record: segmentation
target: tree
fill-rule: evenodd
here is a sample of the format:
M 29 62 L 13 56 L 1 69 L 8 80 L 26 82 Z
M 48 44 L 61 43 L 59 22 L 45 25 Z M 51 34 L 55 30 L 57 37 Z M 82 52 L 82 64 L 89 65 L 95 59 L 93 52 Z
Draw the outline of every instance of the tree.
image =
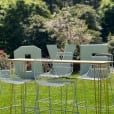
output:
M 59 18 L 61 17 L 57 18 L 46 23 L 46 26 L 51 30 L 52 34 L 51 33 L 51 38 L 56 39 L 56 41 L 62 45 L 66 43 L 70 43 L 81 44 L 83 41 L 83 43 L 86 42 L 86 43 L 89 42 L 90 42 L 91 38 L 90 34 L 87 33 L 87 27 L 84 21 L 78 19 L 74 19 L 70 21 L 64 18 Z
M 107 5 L 103 7 L 103 5 L 101 9 L 102 17 L 102 29 L 103 27 L 102 31 L 102 35 L 104 42 L 107 42 L 108 41 L 107 37 L 108 39 L 108 35 L 111 31 L 112 35 L 114 35 L 114 20 L 113 22 L 114 18 L 114 5 L 112 4 L 107 4 Z
M 30 13 L 29 14 L 28 6 L 23 3 L 25 2 L 21 1 L 18 1 L 20 2 L 17 2 L 16 6 L 13 5 L 8 8 L 6 12 L 7 12 L 6 16 L 5 16 L 3 25 L 2 30 L 3 32 L 1 37 L 4 38 L 5 42 L 6 40 L 6 49 L 8 53 L 12 52 L 13 54 L 13 50 L 17 48 L 17 47 L 21 45 L 21 41 L 22 42 L 24 37 L 23 36 L 23 29 L 20 24 L 24 19 L 24 18 L 28 17 Z
M 73 0 L 42 0 L 45 1 L 48 6 L 48 7 L 52 14 L 55 12 L 60 12 L 58 11 L 65 7 L 70 6 L 74 5 L 73 4 Z
M 99 30 L 97 31 L 101 30 L 100 23 L 100 18 L 98 14 L 97 15 L 97 11 L 90 6 L 88 5 L 78 4 L 74 6 L 69 9 L 69 13 L 70 12 L 72 16 L 75 16 L 80 19 L 85 20 L 87 25 L 88 25 L 88 28 L 94 30 Z
M 36 15 L 32 15 L 27 18 L 22 25 L 23 26 L 24 32 L 25 37 L 23 41 L 23 45 L 30 45 L 32 44 L 37 46 L 42 49 L 43 55 L 43 56 L 47 56 L 48 52 L 47 51 L 46 45 L 52 43 L 54 43 L 54 40 L 50 40 L 49 37 L 48 32 L 44 26 L 44 23 L 45 19 L 41 16 L 37 14 Z
M 109 46 L 108 44 L 109 48 L 109 52 L 112 54 L 113 54 L 114 57 L 114 39 L 111 40 L 108 42 Z
M 4 32 L 2 28 L 3 28 L 3 25 L 4 19 L 6 15 L 6 10 L 1 4 L 0 6 L 0 49 L 5 49 L 6 40 L 3 38 L 3 32 Z
M 87 11 L 89 14 L 89 10 L 85 10 L 90 8 L 87 7 L 89 6 L 85 6 L 84 5 L 85 9 L 81 9 L 81 6 L 80 5 L 78 6 L 78 5 L 73 7 L 69 7 L 62 9 L 60 13 L 56 15 L 55 16 L 53 19 L 49 20 L 46 24 L 47 28 L 49 28 L 49 30 L 52 34 L 51 35 L 52 38 L 55 38 L 58 43 L 61 43 L 61 45 L 65 43 L 72 43 L 70 42 L 77 44 L 86 43 L 90 43 L 91 41 L 94 42 L 92 38 L 94 38 L 97 43 L 100 39 L 101 42 L 100 33 L 101 32 L 97 31 L 98 28 L 97 27 L 96 20 L 92 20 L 92 22 L 94 25 L 94 27 L 89 26 L 89 21 L 85 20 L 83 19 L 85 19 L 83 15 L 85 15 L 86 17 Z M 89 16 L 91 17 L 95 15 L 90 16 L 92 15 L 87 15 L 89 18 Z M 97 37 L 99 40 L 97 40 L 95 38 Z M 94 19 L 93 17 L 92 19 Z M 94 33 L 95 31 L 95 35 Z
M 2 24 L 3 25 L 0 29 L 1 30 L 1 34 L 0 39 L 4 39 L 5 43 L 5 48 L 6 52 L 11 53 L 9 54 L 13 55 L 13 51 L 21 45 L 23 45 L 23 41 L 25 41 L 26 37 L 25 32 L 23 26 L 24 21 L 30 17 L 35 15 L 38 14 L 45 18 L 46 18 L 50 17 L 50 13 L 48 9 L 45 5 L 46 4 L 37 4 L 33 2 L 29 4 L 27 4 L 22 0 L 18 1 L 17 0 L 16 4 L 9 5 L 9 6 L 6 11 L 6 15 L 4 17 Z
M 90 5 L 91 6 L 95 9 L 99 8 L 100 4 L 102 0 L 72 0 L 73 4 L 73 5 L 78 4 Z

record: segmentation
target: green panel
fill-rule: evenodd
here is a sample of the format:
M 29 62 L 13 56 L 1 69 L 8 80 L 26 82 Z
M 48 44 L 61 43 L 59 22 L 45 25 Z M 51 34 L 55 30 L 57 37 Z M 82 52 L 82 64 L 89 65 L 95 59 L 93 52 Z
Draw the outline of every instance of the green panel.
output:
M 80 59 L 83 60 L 92 60 L 92 54 L 95 53 L 108 53 L 108 45 L 106 44 L 84 44 L 86 45 L 81 45 L 80 48 Z M 90 64 L 81 64 L 80 67 L 80 73 L 81 75 L 87 72 L 89 68 Z
M 57 74 L 63 76 L 60 74 L 69 74 L 67 73 L 71 72 L 71 63 L 53 63 L 53 68 Z M 64 57 L 61 59 L 66 60 L 72 60 L 73 58 L 74 50 L 76 49 L 76 45 L 70 44 L 71 45 L 66 45 L 64 51 L 62 55 Z M 53 59 L 60 59 L 60 53 L 58 53 L 58 50 L 56 45 L 47 45 L 48 51 L 50 55 L 50 58 Z
M 42 66 L 41 62 L 36 62 L 38 63 L 32 62 L 31 66 L 31 70 L 29 71 L 26 70 L 26 66 L 25 62 L 16 62 L 15 64 L 16 72 L 18 75 L 22 75 L 22 73 L 26 75 L 22 76 L 25 78 L 34 78 L 34 76 L 42 73 Z M 35 58 L 33 59 L 41 58 L 41 49 L 35 46 L 22 46 L 20 47 L 14 51 L 14 58 L 24 58 L 27 56 L 25 55 L 30 55 L 30 58 Z
M 57 51 L 58 53 L 57 45 L 47 45 L 47 48 L 51 59 L 55 59 L 56 57 Z

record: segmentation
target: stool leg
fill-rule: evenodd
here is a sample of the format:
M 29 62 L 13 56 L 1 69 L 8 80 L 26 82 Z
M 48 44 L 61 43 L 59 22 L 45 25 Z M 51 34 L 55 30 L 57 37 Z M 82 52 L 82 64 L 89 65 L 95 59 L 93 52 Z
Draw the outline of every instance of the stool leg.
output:
M 65 103 L 65 107 L 64 114 L 66 114 L 67 110 L 67 106 L 68 94 L 68 85 L 66 85 L 66 92 L 64 93 L 66 93 L 65 97 L 66 95 Z
M 39 98 L 39 85 L 36 83 L 35 82 L 36 88 L 36 98 L 35 103 L 35 107 L 34 111 L 35 109 L 35 114 L 40 114 L 40 113 L 39 100 L 38 102 Z
M 60 107 L 61 105 L 61 114 L 62 114 L 63 109 L 62 104 L 63 99 L 62 98 L 63 95 L 62 91 L 62 87 L 60 87 L 60 95 L 61 99 L 60 97 L 61 102 Z
M 49 85 L 48 88 L 49 92 L 48 90 L 49 95 L 48 93 L 49 97 L 49 106 L 50 114 L 52 114 L 52 108 L 51 95 L 51 89 L 50 91 L 51 87 Z
M 24 86 L 26 85 L 22 84 L 21 87 L 21 114 L 25 114 L 25 106 L 24 103 L 25 105 L 24 95 L 25 87 Z
M 77 82 L 73 81 L 74 89 L 73 87 L 74 93 L 74 101 L 73 106 L 74 104 L 72 113 L 80 114 L 79 113 L 78 105 L 76 92 L 77 86 L 76 88 L 76 83 Z M 75 113 L 74 108 L 76 108 L 76 112 Z

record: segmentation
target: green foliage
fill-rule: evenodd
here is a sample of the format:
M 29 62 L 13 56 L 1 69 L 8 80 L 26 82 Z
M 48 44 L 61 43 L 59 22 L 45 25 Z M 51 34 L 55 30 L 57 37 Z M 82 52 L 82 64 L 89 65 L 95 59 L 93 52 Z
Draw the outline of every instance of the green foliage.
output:
M 83 42 L 83 43 L 89 41 L 89 37 L 88 39 L 89 34 L 87 32 L 87 27 L 84 21 L 78 19 L 74 19 L 69 21 L 70 20 L 66 20 L 69 18 L 64 19 L 66 18 L 62 17 L 60 19 L 60 15 L 59 17 L 53 20 L 50 20 L 49 23 L 48 21 L 46 25 L 50 30 L 52 34 L 51 35 L 51 36 L 54 40 L 55 38 L 58 43 L 62 42 L 61 43 L 61 45 L 65 44 L 66 43 L 72 43 L 79 44 Z
M 29 43 L 27 44 L 32 44 L 30 43 L 35 42 L 36 38 L 37 35 L 35 34 L 39 34 L 41 32 L 45 32 L 45 29 L 43 28 L 44 18 L 39 15 L 32 15 L 30 16 L 26 19 L 24 21 L 22 24 L 22 25 L 24 29 L 25 38 L 26 38 L 28 39 L 24 39 Z
M 27 4 L 29 3 L 22 1 L 24 0 L 19 0 L 21 1 L 17 1 L 14 5 L 9 5 L 7 9 L 5 9 L 5 13 L 3 14 L 1 12 L 1 16 L 3 15 L 3 20 L 2 17 L 0 21 L 2 26 L 0 28 L 0 41 L 1 41 L 0 43 L 2 44 L 0 48 L 4 49 L 9 53 L 12 55 L 13 51 L 18 47 L 21 45 L 23 45 L 23 43 L 27 38 L 28 40 L 28 37 L 26 34 L 24 25 L 23 24 L 27 23 L 27 20 L 29 20 L 29 18 L 35 22 L 39 18 L 35 18 L 35 15 L 39 15 L 42 16 L 42 20 L 44 18 L 48 18 L 50 17 L 50 13 L 46 6 L 45 7 L 45 3 L 39 4 L 35 2 L 28 2 L 31 4 Z M 27 25 L 27 24 L 25 25 L 26 27 L 29 26 L 31 27 L 34 23 L 30 22 L 30 23 L 28 22 L 28 24 L 30 24 L 32 25 Z M 29 32 L 28 36 L 29 35 L 30 36 L 34 36 L 29 34 L 31 33 L 32 35 L 33 33 L 34 32 Z M 0 9 L 0 12 L 4 11 L 4 9 L 3 7 L 1 11 Z M 43 34 L 42 32 L 42 36 L 43 38 Z M 39 26 L 40 25 L 36 26 L 39 27 Z M 34 37 L 30 38 L 33 39 L 33 38 Z M 44 37 L 45 39 L 45 34 Z M 46 38 L 48 38 L 47 36 Z M 27 28 L 26 29 L 27 31 Z M 30 45 L 30 42 L 29 43 Z M 31 43 L 32 45 L 32 42 Z M 4 46 L 6 47 L 3 47 Z
M 102 0 L 100 6 L 101 9 L 106 7 L 112 4 L 111 0 Z
M 52 14 L 55 12 L 59 12 L 57 11 L 60 10 L 65 7 L 68 7 L 73 6 L 77 4 L 82 4 L 91 6 L 95 9 L 96 9 L 100 6 L 100 2 L 103 0 L 42 0 L 45 1 L 48 6 L 48 7 Z
M 52 14 L 55 12 L 57 12 L 63 8 L 64 7 L 71 6 L 73 1 L 71 0 L 42 0 L 45 1 L 48 6 L 48 7 Z
M 36 14 L 37 15 L 32 15 L 30 16 L 25 20 L 24 21 L 22 24 L 24 31 L 24 39 L 22 44 L 25 45 L 29 45 L 33 44 L 41 48 L 43 53 L 43 56 L 46 56 L 47 54 L 46 44 L 52 43 L 53 41 L 49 39 L 47 38 L 49 38 L 48 33 L 45 27 L 44 28 L 44 23 L 45 19 L 41 16 Z
M 23 29 L 20 23 L 23 21 L 24 21 L 24 19 L 28 17 L 30 13 L 28 9 L 28 6 L 24 4 L 24 2 L 23 1 L 19 1 L 19 3 L 18 1 L 14 7 L 14 5 L 10 6 L 10 8 L 6 10 L 7 13 L 4 19 L 3 27 L 2 28 L 3 32 L 1 38 L 5 38 L 4 39 L 6 42 L 7 47 L 6 48 L 7 52 L 11 52 L 19 46 L 20 46 L 23 39 Z
M 114 35 L 114 20 L 113 22 L 114 18 L 114 5 L 109 5 L 105 7 L 101 9 L 101 10 L 104 15 L 102 17 L 102 29 L 103 27 L 102 34 L 103 38 L 106 43 L 108 39 L 107 40 L 108 36 L 108 35 L 111 31 L 112 35 Z
M 114 39 L 113 39 L 108 42 L 109 46 L 108 44 L 109 48 L 109 52 L 113 54 L 114 57 Z M 114 36 L 113 35 L 113 37 L 114 37 Z
M 96 9 L 99 7 L 100 3 L 102 0 L 72 0 L 73 2 L 73 4 L 83 4 L 92 6 L 95 10 Z
M 97 11 L 90 6 L 86 5 L 76 4 L 78 5 L 76 5 L 70 9 L 70 13 L 74 16 L 76 16 L 80 19 L 82 19 L 86 21 L 86 25 L 87 24 L 89 29 L 97 30 L 101 30 L 100 23 L 100 18 L 98 14 L 97 15 Z
M 94 44 L 98 44 L 102 43 L 102 40 L 101 33 L 98 31 L 93 30 L 89 30 L 89 32 L 92 36 L 92 39 L 90 43 Z
M 3 24 L 3 21 L 6 14 L 6 10 L 1 4 L 0 7 L 0 28 Z
M 96 42 L 96 43 L 101 42 L 100 33 L 100 28 L 96 17 L 95 16 L 97 15 L 95 11 L 91 7 L 83 5 L 78 5 L 71 7 L 63 8 L 59 14 L 54 15 L 54 18 L 50 20 L 46 23 L 47 28 L 49 28 L 49 30 L 52 34 L 51 35 L 52 38 L 56 39 L 56 41 L 60 43 L 61 42 L 62 44 L 67 43 L 74 43 L 76 44 L 87 43 L 91 42 L 91 38 L 92 40 L 92 42 Z M 91 31 L 93 30 L 94 32 Z M 97 39 L 99 40 L 96 40 Z

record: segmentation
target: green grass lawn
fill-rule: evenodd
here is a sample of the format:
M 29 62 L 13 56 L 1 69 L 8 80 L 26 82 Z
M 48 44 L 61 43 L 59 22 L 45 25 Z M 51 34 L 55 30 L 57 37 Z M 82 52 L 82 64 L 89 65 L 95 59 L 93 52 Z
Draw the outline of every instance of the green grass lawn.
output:
M 2 82 L 0 82 L 0 114 L 24 114 L 22 113 L 24 110 L 27 111 L 26 114 L 34 114 L 34 108 L 38 109 L 38 107 L 40 108 L 40 114 L 49 114 L 49 110 L 46 109 L 49 109 L 51 106 L 52 112 L 52 114 L 63 114 L 65 113 L 65 109 L 67 109 L 66 114 L 71 114 L 70 110 L 71 112 L 72 110 L 76 113 L 73 114 L 114 114 L 114 76 L 112 75 L 111 79 L 99 81 L 85 80 L 84 80 L 77 78 L 79 75 L 72 75 L 73 79 L 73 83 L 74 81 L 75 83 L 76 90 L 74 87 L 74 83 L 68 85 L 61 88 L 62 87 L 50 87 L 50 97 L 52 105 L 50 106 L 48 102 L 49 100 L 49 96 L 48 98 L 49 92 L 49 88 L 45 86 L 40 86 L 36 85 L 34 81 L 32 81 L 26 84 L 26 95 L 25 92 L 25 85 L 16 85 L 12 86 L 11 84 L 7 84 Z M 37 104 L 35 104 L 36 96 L 36 88 L 38 88 L 39 92 L 38 100 Z M 77 106 L 74 102 L 74 98 L 78 99 L 77 100 Z M 67 98 L 67 105 L 65 105 L 66 101 Z M 66 93 L 68 93 L 67 96 L 66 98 Z M 12 108 L 9 106 L 13 106 Z M 63 110 L 63 112 L 61 111 L 59 110 Z M 79 112 L 80 113 L 77 113 L 75 112 Z M 26 106 L 25 107 L 25 108 L 22 107 Z M 38 112 L 39 110 L 37 110 L 37 111 Z M 75 94 L 75 98 L 74 96 Z M 78 105 L 78 109 L 77 107 Z

